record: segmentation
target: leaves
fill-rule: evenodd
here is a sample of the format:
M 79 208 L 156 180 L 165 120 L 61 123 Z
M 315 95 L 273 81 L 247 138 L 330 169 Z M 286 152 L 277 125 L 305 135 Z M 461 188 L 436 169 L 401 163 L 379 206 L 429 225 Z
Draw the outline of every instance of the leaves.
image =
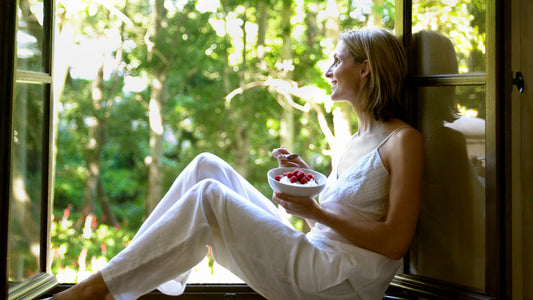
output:
M 280 132 L 284 129 L 279 117 L 286 106 L 296 107 L 294 117 L 295 131 L 293 152 L 300 154 L 315 170 L 328 174 L 335 129 L 331 113 L 341 106 L 328 100 L 329 84 L 323 75 L 330 57 L 330 52 L 340 30 L 363 27 L 371 21 L 375 25 L 394 30 L 395 20 L 394 1 L 351 1 L 339 0 L 336 8 L 330 6 L 332 1 L 306 0 L 292 3 L 290 23 L 282 23 L 282 1 L 252 0 L 223 0 L 216 6 L 217 1 L 162 1 L 160 28 L 153 28 L 153 9 L 150 1 L 132 0 L 68 1 L 58 1 L 58 29 L 75 28 L 74 49 L 100 45 L 78 53 L 69 59 L 70 70 L 60 103 L 58 127 L 58 147 L 54 207 L 55 220 L 53 224 L 54 269 L 68 271 L 66 265 L 77 265 L 82 249 L 86 249 L 86 269 L 90 269 L 90 258 L 107 260 L 124 246 L 142 222 L 144 201 L 147 187 L 147 163 L 151 155 L 148 105 L 152 88 L 150 79 L 164 71 L 168 71 L 162 108 L 163 128 L 162 190 L 166 191 L 180 171 L 200 152 L 213 152 L 232 164 L 239 158 L 235 149 L 247 144 L 247 179 L 269 198 L 272 192 L 266 180 L 266 172 L 277 164 L 270 156 L 270 151 L 280 146 Z M 437 30 L 452 38 L 457 50 L 461 69 L 473 72 L 483 70 L 484 20 L 484 0 L 465 0 L 455 8 L 450 1 L 413 1 L 414 31 L 427 28 Z M 81 206 L 84 185 L 89 167 L 84 147 L 91 142 L 88 138 L 91 120 L 96 117 L 106 120 L 105 137 L 100 159 L 100 174 L 105 192 L 120 225 L 120 230 L 101 225 L 101 207 L 92 212 L 98 225 L 90 228 L 90 237 L 84 238 L 82 234 L 87 215 Z M 92 55 L 97 52 L 104 61 L 103 110 L 98 116 L 93 107 L 91 86 L 97 64 Z M 292 60 L 282 61 L 283 30 L 291 31 Z M 459 94 L 469 106 L 483 108 L 482 104 L 468 98 L 469 93 L 483 93 L 479 90 L 462 89 Z M 69 204 L 72 211 L 66 222 L 60 220 Z M 287 70 L 291 70 L 293 81 L 285 77 Z M 352 117 L 348 122 L 354 129 L 357 123 Z

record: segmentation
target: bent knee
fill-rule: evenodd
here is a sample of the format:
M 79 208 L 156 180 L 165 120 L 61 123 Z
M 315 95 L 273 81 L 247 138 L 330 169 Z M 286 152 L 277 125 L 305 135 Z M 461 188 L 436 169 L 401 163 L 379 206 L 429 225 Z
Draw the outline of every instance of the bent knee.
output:
M 197 165 L 204 168 L 211 168 L 223 165 L 227 164 L 226 163 L 226 162 L 216 155 L 208 152 L 204 152 L 196 156 Z
M 203 174 L 205 178 L 216 176 L 216 170 L 226 172 L 233 168 L 225 161 L 216 155 L 208 152 L 200 153 L 196 158 L 197 162 L 197 169 L 199 170 L 199 174 Z

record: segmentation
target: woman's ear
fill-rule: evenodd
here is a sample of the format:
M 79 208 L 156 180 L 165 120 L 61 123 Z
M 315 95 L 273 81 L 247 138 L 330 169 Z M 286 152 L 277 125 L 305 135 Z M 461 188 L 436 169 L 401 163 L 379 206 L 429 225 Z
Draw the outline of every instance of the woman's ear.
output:
M 369 60 L 367 59 L 365 59 L 361 64 L 361 78 L 365 78 L 369 76 L 371 71 L 370 68 Z

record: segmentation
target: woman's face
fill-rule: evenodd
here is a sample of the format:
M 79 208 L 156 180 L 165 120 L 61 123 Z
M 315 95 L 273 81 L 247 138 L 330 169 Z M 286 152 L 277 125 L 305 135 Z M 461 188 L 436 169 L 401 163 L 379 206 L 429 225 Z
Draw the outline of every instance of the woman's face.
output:
M 331 81 L 332 89 L 331 99 L 339 101 L 345 100 L 348 101 L 354 105 L 356 100 L 358 99 L 365 82 L 366 82 L 363 70 L 363 64 L 354 62 L 353 56 L 349 52 L 344 42 L 341 40 L 337 45 L 333 58 L 333 62 L 324 75 Z

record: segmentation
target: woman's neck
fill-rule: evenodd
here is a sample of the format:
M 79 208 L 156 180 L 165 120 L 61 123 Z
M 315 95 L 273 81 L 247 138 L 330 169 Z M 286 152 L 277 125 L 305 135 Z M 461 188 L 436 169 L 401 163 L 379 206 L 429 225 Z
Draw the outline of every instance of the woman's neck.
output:
M 384 122 L 375 119 L 370 113 L 366 112 L 355 112 L 357 113 L 358 121 L 358 128 L 357 135 L 361 135 L 372 134 L 376 132 L 376 130 L 380 130 L 383 128 Z
M 358 119 L 358 130 L 354 136 L 366 136 L 373 135 L 380 136 L 389 134 L 391 130 L 406 123 L 398 119 L 394 118 L 387 121 L 378 120 L 369 113 L 367 112 L 356 112 Z

